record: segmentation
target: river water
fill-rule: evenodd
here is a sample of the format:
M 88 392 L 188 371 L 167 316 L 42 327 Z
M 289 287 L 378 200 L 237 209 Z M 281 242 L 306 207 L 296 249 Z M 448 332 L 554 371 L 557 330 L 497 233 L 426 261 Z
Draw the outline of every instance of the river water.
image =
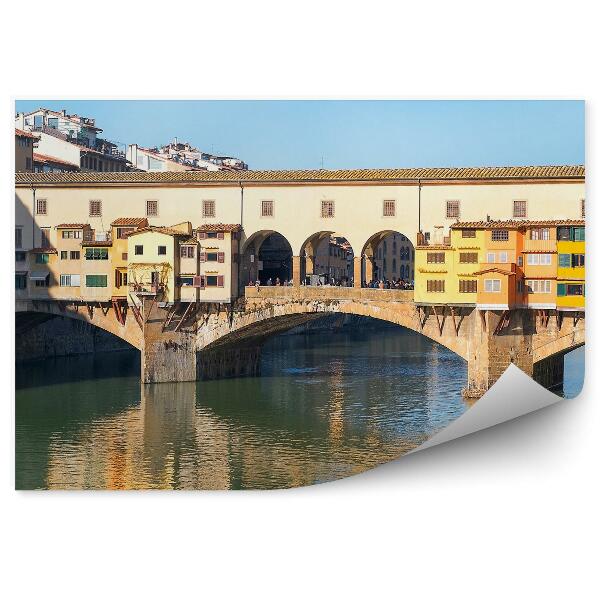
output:
M 448 350 L 418 334 L 396 327 L 364 327 L 333 332 L 316 332 L 275 337 L 263 347 L 261 377 L 142 386 L 139 381 L 139 353 L 127 351 L 47 360 L 18 365 L 16 372 L 16 489 L 227 489 L 282 488 L 325 482 L 358 473 L 403 455 L 462 414 L 468 408 L 460 394 L 466 382 L 466 363 Z M 583 351 L 567 370 L 566 395 L 576 395 L 583 379 Z

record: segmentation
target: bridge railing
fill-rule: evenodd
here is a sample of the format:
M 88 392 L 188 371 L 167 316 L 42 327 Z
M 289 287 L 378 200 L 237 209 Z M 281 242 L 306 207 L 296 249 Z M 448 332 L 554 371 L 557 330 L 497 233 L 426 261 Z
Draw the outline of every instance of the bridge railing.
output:
M 258 289 L 254 286 L 246 286 L 245 291 L 246 298 L 281 298 L 326 300 L 330 299 L 343 300 L 365 300 L 399 302 L 413 302 L 414 296 L 414 290 L 377 289 L 330 286 L 302 286 L 298 287 L 288 286 L 262 286 Z

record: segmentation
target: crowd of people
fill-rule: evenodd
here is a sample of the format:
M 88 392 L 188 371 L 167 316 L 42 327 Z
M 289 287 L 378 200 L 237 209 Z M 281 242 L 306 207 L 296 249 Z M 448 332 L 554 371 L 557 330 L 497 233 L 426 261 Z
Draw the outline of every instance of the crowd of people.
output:
M 384 279 L 372 280 L 368 282 L 362 281 L 362 288 L 381 289 L 393 289 L 410 290 L 414 289 L 414 282 L 408 281 L 400 278 L 394 279 L 390 280 Z M 270 277 L 263 283 L 259 280 L 249 282 L 248 286 L 254 286 L 259 290 L 261 285 L 268 286 L 293 286 L 293 279 L 288 279 L 281 280 L 278 276 L 274 279 Z M 353 279 L 336 280 L 332 278 L 328 283 L 322 283 L 319 279 L 315 285 L 320 286 L 324 285 L 342 287 L 353 287 Z M 309 285 L 304 282 L 303 285 Z

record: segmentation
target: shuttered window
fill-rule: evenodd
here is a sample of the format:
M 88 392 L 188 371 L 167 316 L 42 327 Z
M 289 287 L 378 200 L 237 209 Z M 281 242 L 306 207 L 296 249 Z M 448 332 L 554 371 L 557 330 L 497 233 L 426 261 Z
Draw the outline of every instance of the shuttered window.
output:
M 86 287 L 107 287 L 107 275 L 86 275 Z
M 395 200 L 384 200 L 383 205 L 383 216 L 386 217 L 394 217 L 396 214 L 396 204 Z
M 47 215 L 47 200 L 45 199 L 37 199 L 36 204 L 36 214 L 39 215 Z
M 460 201 L 456 200 L 446 200 L 446 218 L 460 218 Z
M 461 232 L 462 238 L 475 238 L 476 236 L 476 231 L 473 229 L 462 229 Z
M 477 280 L 459 280 L 459 293 L 477 293 Z
M 523 218 L 527 217 L 527 201 L 523 200 L 513 200 L 513 217 L 518 218 Z
M 572 267 L 571 266 L 571 255 L 569 254 L 559 254 L 559 267 L 566 268 Z
M 149 217 L 154 217 L 158 216 L 158 201 L 156 200 L 147 200 L 146 203 L 146 215 Z
M 90 200 L 89 203 L 89 216 L 92 217 L 98 217 L 102 216 L 102 204 L 101 200 Z
M 274 214 L 274 208 L 273 201 L 271 200 L 263 200 L 261 203 L 261 216 L 264 217 L 272 217 Z
M 321 201 L 321 218 L 333 218 L 335 215 L 335 205 L 334 201 L 329 200 Z
M 80 286 L 80 274 L 60 274 L 60 287 L 76 287 Z
M 478 261 L 478 253 L 474 252 L 470 252 L 466 253 L 460 253 L 459 258 L 459 262 L 464 264 L 468 264 L 477 263 Z
M 202 200 L 202 216 L 205 218 L 214 218 L 216 215 L 215 200 Z
M 508 230 L 493 230 L 491 234 L 491 237 L 492 241 L 508 241 L 509 237 L 509 233 Z
M 434 264 L 441 264 L 445 263 L 445 253 L 443 252 L 428 252 L 427 255 L 427 263 Z
M 427 280 L 427 292 L 444 292 L 445 290 L 445 281 L 443 280 Z

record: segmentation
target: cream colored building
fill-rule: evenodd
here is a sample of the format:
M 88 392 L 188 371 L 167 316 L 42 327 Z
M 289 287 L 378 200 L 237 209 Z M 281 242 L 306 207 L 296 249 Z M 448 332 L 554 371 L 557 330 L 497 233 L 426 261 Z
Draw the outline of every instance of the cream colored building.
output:
M 34 165 L 33 156 L 35 147 L 37 147 L 38 137 L 29 132 L 18 129 L 15 129 L 15 172 L 32 172 Z
M 69 222 L 83 223 L 98 231 L 104 231 L 110 223 L 124 214 L 140 218 L 148 218 L 153 226 L 166 226 L 189 220 L 198 230 L 224 223 L 237 224 L 241 272 L 231 277 L 233 294 L 235 281 L 244 285 L 252 280 L 251 264 L 245 252 L 252 247 L 257 254 L 260 244 L 276 231 L 289 243 L 295 283 L 300 281 L 307 248 L 314 241 L 334 234 L 347 239 L 354 256 L 354 284 L 367 278 L 381 242 L 391 234 L 402 235 L 415 247 L 418 232 L 431 241 L 448 238 L 451 224 L 458 220 L 503 219 L 581 219 L 585 193 L 584 166 L 465 168 L 453 169 L 396 169 L 337 171 L 274 171 L 155 173 L 68 173 L 38 174 L 18 173 L 16 177 L 16 224 L 22 253 L 41 246 L 42 230 L 50 237 L 49 245 L 56 246 L 56 225 Z M 16 263 L 17 270 L 23 273 L 23 264 Z

